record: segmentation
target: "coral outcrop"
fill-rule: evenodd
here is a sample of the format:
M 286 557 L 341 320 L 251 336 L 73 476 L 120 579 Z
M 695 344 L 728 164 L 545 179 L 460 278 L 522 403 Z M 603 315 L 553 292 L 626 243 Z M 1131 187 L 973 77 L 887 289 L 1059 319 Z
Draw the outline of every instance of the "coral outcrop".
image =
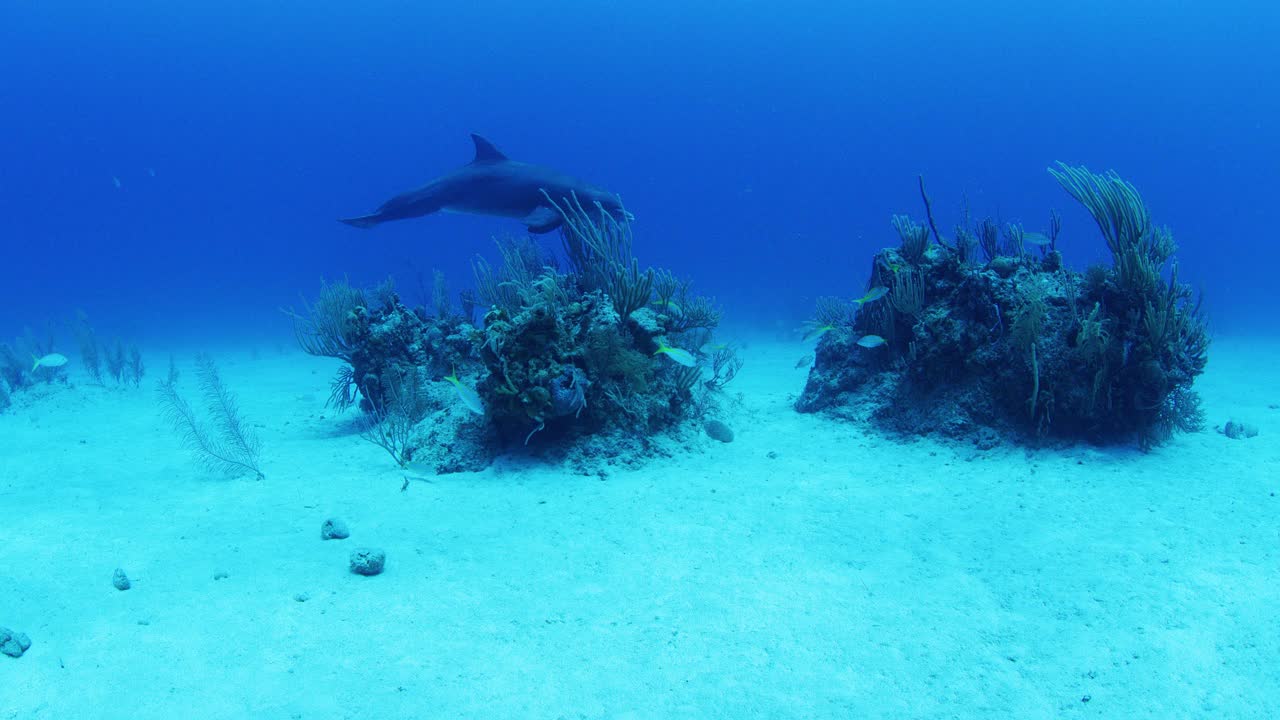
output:
M 717 394 L 741 366 L 732 348 L 712 342 L 720 315 L 715 306 L 669 272 L 641 268 L 631 253 L 630 227 L 603 212 L 592 213 L 568 197 L 559 207 L 565 218 L 563 248 L 569 267 L 562 271 L 556 258 L 527 238 L 499 240 L 502 262 L 495 267 L 479 257 L 474 264 L 476 293 L 464 295 L 461 313 L 453 307 L 438 275 L 435 309 L 408 308 L 389 284 L 368 293 L 338 282 L 323 286 L 319 300 L 293 315 L 300 345 L 308 352 L 345 361 L 332 385 L 330 402 L 341 410 L 357 404 L 367 417 L 365 437 L 386 449 L 400 465 L 416 464 L 439 473 L 483 467 L 497 454 L 514 449 L 605 458 L 647 452 L 651 438 L 712 412 Z M 485 309 L 477 322 L 473 304 Z
M 1027 232 L 1017 224 L 1000 229 L 991 221 L 957 227 L 952 243 L 931 242 L 928 229 L 902 217 L 894 218 L 902 246 L 879 251 L 872 260 L 867 301 L 822 300 L 814 327 L 822 331 L 813 367 L 796 407 L 803 412 L 823 411 L 903 433 L 933 433 L 991 444 L 1002 437 L 1022 441 L 1053 438 L 1113 442 L 1135 439 L 1145 449 L 1165 440 L 1175 429 L 1194 430 L 1204 422 L 1192 384 L 1205 367 L 1208 339 L 1199 307 L 1169 261 L 1175 249 L 1169 231 L 1153 225 L 1136 189 L 1113 174 L 1095 175 L 1082 168 L 1059 167 L 1051 172 L 1097 219 L 1116 258 L 1112 267 L 1094 266 L 1082 273 L 1067 269 L 1057 248 L 1060 220 L 1052 214 L 1048 234 Z

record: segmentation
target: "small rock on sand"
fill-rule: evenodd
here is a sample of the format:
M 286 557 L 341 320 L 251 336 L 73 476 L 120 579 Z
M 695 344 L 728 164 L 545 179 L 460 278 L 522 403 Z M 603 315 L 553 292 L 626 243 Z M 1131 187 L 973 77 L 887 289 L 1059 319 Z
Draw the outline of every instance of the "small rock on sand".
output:
M 15 632 L 4 627 L 0 627 L 0 653 L 16 658 L 21 657 L 31 645 L 29 637 L 24 633 Z
M 1232 439 L 1238 439 L 1251 438 L 1257 436 L 1259 432 L 1258 428 L 1254 425 L 1247 423 L 1237 421 L 1233 419 L 1227 422 L 1223 429 L 1223 434 Z
M 385 553 L 381 549 L 373 548 L 358 548 L 351 553 L 350 560 L 350 572 L 366 576 L 372 576 L 380 574 L 383 570 L 385 565 Z
M 711 438 L 723 443 L 728 443 L 732 442 L 734 438 L 734 434 L 732 430 L 728 425 L 721 421 L 712 419 L 706 422 L 704 426 L 705 433 Z
M 337 518 L 331 518 L 324 521 L 321 528 L 321 540 L 340 539 L 346 539 L 350 535 L 349 530 L 345 522 Z

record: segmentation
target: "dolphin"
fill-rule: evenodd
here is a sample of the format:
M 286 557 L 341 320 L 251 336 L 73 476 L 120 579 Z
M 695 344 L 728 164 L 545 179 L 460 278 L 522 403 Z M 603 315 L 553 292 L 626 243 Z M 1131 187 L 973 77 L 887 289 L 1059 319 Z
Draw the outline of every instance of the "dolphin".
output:
M 561 213 L 549 200 L 566 207 L 575 200 L 589 211 L 597 204 L 620 222 L 631 219 L 617 195 L 546 167 L 511 160 L 486 139 L 477 134 L 471 134 L 475 147 L 475 157 L 470 163 L 441 176 L 416 189 L 396 195 L 370 214 L 339 220 L 346 224 L 361 228 L 370 228 L 384 222 L 412 218 L 443 211 L 516 218 L 526 225 L 530 233 L 539 234 L 553 231 L 564 222 Z

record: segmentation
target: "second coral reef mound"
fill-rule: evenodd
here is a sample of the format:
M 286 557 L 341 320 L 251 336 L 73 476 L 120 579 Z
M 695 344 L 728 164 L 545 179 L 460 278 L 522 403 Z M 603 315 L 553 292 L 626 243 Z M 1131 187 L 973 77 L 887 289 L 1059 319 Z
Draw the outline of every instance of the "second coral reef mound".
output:
M 1095 217 L 1115 260 L 1111 266 L 1094 266 L 1081 273 L 1066 268 L 1057 246 L 1061 219 L 1053 213 L 1047 234 L 1028 232 L 1017 224 L 1000 227 L 991 220 L 957 226 L 950 244 L 905 217 L 894 218 L 902 246 L 879 251 L 872 260 L 869 297 L 884 294 L 873 302 L 822 300 L 815 325 L 825 331 L 818 344 L 814 365 L 796 408 L 804 412 L 823 411 L 904 433 L 935 433 L 991 445 L 1005 438 L 1020 442 L 1052 439 L 1116 442 L 1135 440 L 1146 450 L 1167 439 L 1174 430 L 1197 430 L 1204 422 L 1192 383 L 1205 367 L 1208 337 L 1200 310 L 1171 260 L 1176 249 L 1169 231 L 1153 224 L 1137 189 L 1114 174 L 1093 174 L 1085 169 L 1060 165 L 1049 172 Z

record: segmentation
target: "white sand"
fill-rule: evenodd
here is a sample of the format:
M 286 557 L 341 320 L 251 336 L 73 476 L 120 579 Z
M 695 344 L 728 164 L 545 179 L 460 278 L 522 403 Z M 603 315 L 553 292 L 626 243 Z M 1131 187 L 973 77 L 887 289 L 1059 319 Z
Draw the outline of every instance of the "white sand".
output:
M 1208 429 L 1145 456 L 1129 449 L 976 452 L 925 440 L 903 445 L 790 409 L 804 378 L 798 345 L 753 346 L 735 390 L 745 397 L 732 421 L 739 438 L 600 479 L 524 462 L 502 462 L 482 473 L 435 477 L 401 491 L 402 472 L 323 407 L 333 362 L 298 356 L 220 355 L 223 376 L 263 436 L 266 480 L 226 479 L 199 470 L 158 415 L 150 377 L 140 391 L 75 386 L 0 415 L 0 625 L 28 633 L 34 646 L 20 660 L 0 656 L 0 718 L 1021 718 L 1272 718 L 1280 716 L 1280 484 L 1280 417 L 1279 346 L 1222 340 L 1201 385 L 1212 425 L 1235 415 L 1262 427 L 1259 438 L 1234 441 Z M 359 544 L 387 550 L 387 572 L 373 579 L 348 574 L 347 555 Z M 319 524 L 332 515 L 350 523 L 350 540 L 321 542 Z M 125 568 L 135 586 L 121 593 L 110 584 L 114 568 Z

